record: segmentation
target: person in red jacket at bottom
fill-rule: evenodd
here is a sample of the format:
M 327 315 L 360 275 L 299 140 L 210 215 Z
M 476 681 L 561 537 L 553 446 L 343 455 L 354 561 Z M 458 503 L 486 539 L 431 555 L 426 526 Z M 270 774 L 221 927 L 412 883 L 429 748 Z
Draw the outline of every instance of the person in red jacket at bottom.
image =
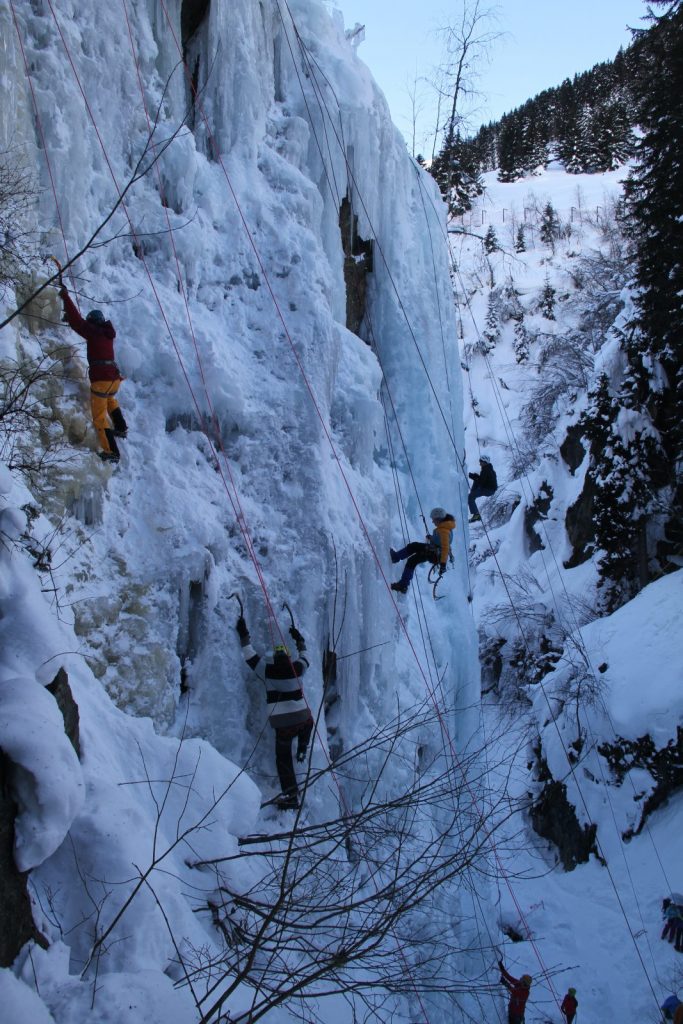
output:
M 59 291 L 68 325 L 86 341 L 91 393 L 91 411 L 93 423 L 102 449 L 98 454 L 103 461 L 119 462 L 120 454 L 116 439 L 127 437 L 127 425 L 117 401 L 116 396 L 122 379 L 114 358 L 114 340 L 117 334 L 111 322 L 105 319 L 104 315 L 99 309 L 93 309 L 83 318 L 70 297 L 66 288 L 62 282 Z
M 501 981 L 511 993 L 508 1008 L 508 1024 L 523 1024 L 526 1003 L 528 999 L 532 980 L 531 975 L 525 974 L 519 979 L 514 978 L 506 969 L 501 959 L 498 963 L 501 974 Z
M 570 987 L 564 997 L 560 1008 L 563 1015 L 568 1024 L 572 1024 L 578 1008 L 578 1002 L 576 998 L 576 988 Z

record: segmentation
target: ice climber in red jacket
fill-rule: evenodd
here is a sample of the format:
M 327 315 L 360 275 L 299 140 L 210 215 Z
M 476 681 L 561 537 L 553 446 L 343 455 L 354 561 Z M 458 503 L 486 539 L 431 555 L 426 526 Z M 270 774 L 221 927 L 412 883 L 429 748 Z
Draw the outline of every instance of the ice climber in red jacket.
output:
M 568 1024 L 572 1024 L 577 1012 L 578 1004 L 576 997 L 576 988 L 570 987 L 564 997 L 561 1006 L 561 1011 L 567 1023 Z
M 498 963 L 501 974 L 501 981 L 511 993 L 508 1008 L 508 1024 L 523 1024 L 526 1003 L 528 999 L 532 980 L 530 975 L 524 973 L 519 980 L 508 973 L 501 959 Z
M 116 396 L 122 379 L 114 358 L 114 342 L 116 332 L 112 324 L 99 309 L 93 309 L 83 319 L 62 282 L 59 291 L 68 325 L 86 341 L 91 395 L 91 414 L 101 447 L 99 457 L 104 461 L 118 462 L 120 457 L 116 438 L 125 438 L 127 434 L 127 424 L 119 407 Z

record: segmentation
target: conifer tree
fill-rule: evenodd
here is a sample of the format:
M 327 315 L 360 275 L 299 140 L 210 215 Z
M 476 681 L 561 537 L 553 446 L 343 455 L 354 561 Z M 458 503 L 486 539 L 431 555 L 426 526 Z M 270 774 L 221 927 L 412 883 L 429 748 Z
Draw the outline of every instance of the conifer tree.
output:
M 552 286 L 548 277 L 546 278 L 539 304 L 539 308 L 543 316 L 549 320 L 555 320 L 554 310 L 556 291 L 554 287 Z
M 543 211 L 539 233 L 539 236 L 542 242 L 550 247 L 554 253 L 556 239 L 560 236 L 560 224 L 555 210 L 550 201 L 548 201 Z
M 480 340 L 479 347 L 483 354 L 488 354 L 493 350 L 500 337 L 500 321 L 498 297 L 495 290 L 490 290 L 487 305 L 487 311 L 484 330 Z
M 627 351 L 632 372 L 626 386 L 632 402 L 637 402 L 660 436 L 663 456 L 651 464 L 652 486 L 659 489 L 667 511 L 663 552 L 683 552 L 683 302 L 683 154 L 682 149 L 683 101 L 683 3 L 652 1 L 652 27 L 637 34 L 643 69 L 637 80 L 639 121 L 643 132 L 637 146 L 637 164 L 626 184 L 627 222 L 635 250 L 635 301 L 637 313 L 630 326 L 632 333 Z M 664 560 L 661 568 L 674 568 Z
M 529 358 L 530 337 L 525 325 L 523 312 L 521 310 L 514 314 L 512 318 L 514 322 L 514 333 L 513 348 L 516 360 L 519 363 L 525 362 Z
M 499 248 L 499 244 L 493 225 L 490 225 L 487 230 L 484 240 L 484 247 L 486 252 L 490 254 L 498 250 Z
M 520 225 L 517 230 L 516 237 L 515 246 L 515 250 L 518 254 L 526 251 L 525 235 L 524 230 L 524 226 Z

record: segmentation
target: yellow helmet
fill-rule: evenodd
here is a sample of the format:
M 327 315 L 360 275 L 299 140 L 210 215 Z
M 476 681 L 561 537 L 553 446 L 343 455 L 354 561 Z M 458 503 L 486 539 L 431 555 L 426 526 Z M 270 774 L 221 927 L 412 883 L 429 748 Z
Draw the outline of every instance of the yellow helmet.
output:
M 532 985 L 532 978 L 529 974 L 524 974 L 520 979 L 523 985 L 528 988 Z

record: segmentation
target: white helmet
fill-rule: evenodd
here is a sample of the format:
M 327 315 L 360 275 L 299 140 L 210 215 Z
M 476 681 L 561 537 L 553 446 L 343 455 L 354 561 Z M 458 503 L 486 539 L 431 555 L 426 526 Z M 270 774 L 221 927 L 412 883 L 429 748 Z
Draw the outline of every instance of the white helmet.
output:
M 440 507 L 436 507 L 431 510 L 430 515 L 431 520 L 439 520 L 445 518 L 447 514 L 444 508 Z
M 489 456 L 484 454 L 480 456 L 480 462 L 482 463 L 486 463 L 490 464 L 491 460 Z

